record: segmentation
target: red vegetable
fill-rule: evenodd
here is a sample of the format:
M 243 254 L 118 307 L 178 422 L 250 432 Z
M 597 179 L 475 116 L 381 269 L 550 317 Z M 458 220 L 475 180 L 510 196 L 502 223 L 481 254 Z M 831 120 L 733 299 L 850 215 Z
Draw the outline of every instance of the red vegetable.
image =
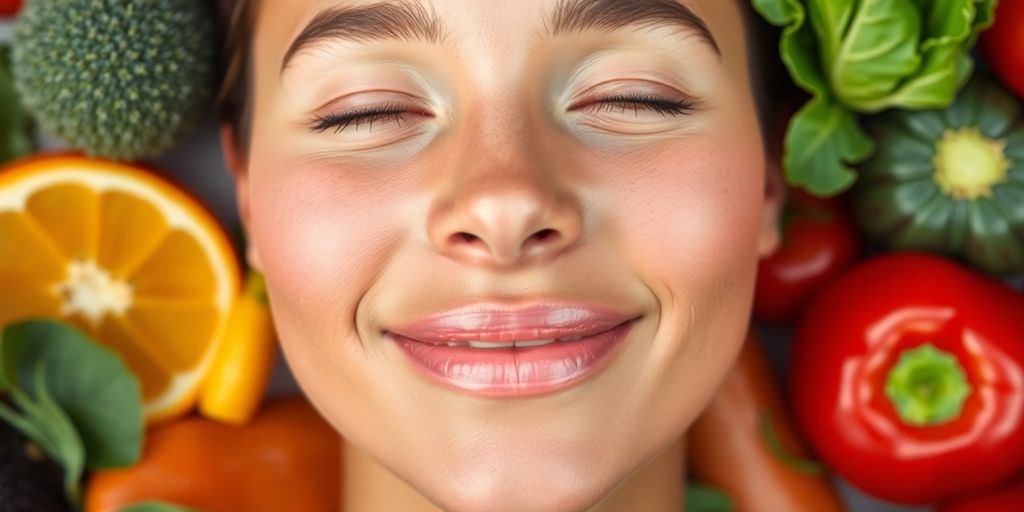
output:
M 813 295 L 855 261 L 859 251 L 859 240 L 849 215 L 838 198 L 819 199 L 797 190 L 790 190 L 784 215 L 782 241 L 776 252 L 760 261 L 758 271 L 753 310 L 755 318 L 772 322 L 786 322 L 796 317 Z
M 903 503 L 924 503 L 942 500 L 1005 481 L 1024 466 L 1024 298 L 1004 284 L 939 257 L 913 253 L 889 253 L 858 266 L 826 288 L 808 308 L 794 336 L 790 374 L 794 409 L 799 425 L 825 462 L 857 487 L 880 498 Z
M 1000 487 L 970 495 L 939 506 L 935 512 L 1019 512 L 1024 511 L 1024 473 L 1012 482 Z
M 992 27 L 981 33 L 980 40 L 981 46 L 986 59 L 1003 82 L 1019 96 L 1024 98 L 1024 2 L 1017 0 L 1004 0 L 997 3 L 995 15 L 995 22 Z
M 23 0 L 0 0 L 0 16 L 12 16 L 18 12 L 22 6 Z

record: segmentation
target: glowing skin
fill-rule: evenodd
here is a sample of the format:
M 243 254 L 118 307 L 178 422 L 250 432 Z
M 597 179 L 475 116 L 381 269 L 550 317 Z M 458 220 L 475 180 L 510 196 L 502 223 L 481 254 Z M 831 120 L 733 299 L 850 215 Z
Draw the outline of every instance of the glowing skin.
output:
M 596 28 L 550 36 L 545 26 L 557 0 L 423 0 L 444 27 L 445 41 L 322 41 L 295 53 L 281 73 L 283 56 L 304 27 L 325 7 L 367 5 L 367 1 L 291 0 L 263 2 L 255 30 L 252 140 L 249 155 L 227 154 L 250 244 L 249 260 L 265 273 L 276 324 L 287 359 L 305 393 L 344 437 L 344 510 L 558 511 L 681 510 L 685 431 L 712 396 L 736 356 L 747 329 L 757 259 L 776 245 L 777 187 L 766 187 L 766 166 L 748 73 L 742 14 L 736 2 L 685 0 L 714 36 L 720 54 L 694 31 L 671 27 Z M 481 397 L 443 387 L 417 373 L 383 331 L 473 301 L 500 300 L 526 304 L 538 298 L 595 303 L 640 317 L 606 367 L 569 388 L 529 397 Z M 317 132 L 310 127 L 315 118 L 381 105 L 402 107 L 408 113 Z M 622 95 L 657 97 L 672 105 L 693 102 L 687 115 L 595 101 Z

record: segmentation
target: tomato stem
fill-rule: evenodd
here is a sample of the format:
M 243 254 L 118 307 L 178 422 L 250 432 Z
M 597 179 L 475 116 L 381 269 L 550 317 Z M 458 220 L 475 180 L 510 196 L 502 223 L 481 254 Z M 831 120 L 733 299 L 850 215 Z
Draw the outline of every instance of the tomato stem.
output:
M 920 427 L 938 425 L 952 421 L 959 417 L 964 403 L 971 392 L 971 387 L 962 366 L 954 355 L 940 349 L 929 343 L 902 351 L 897 362 L 889 372 L 886 379 L 885 392 L 901 419 L 907 424 Z

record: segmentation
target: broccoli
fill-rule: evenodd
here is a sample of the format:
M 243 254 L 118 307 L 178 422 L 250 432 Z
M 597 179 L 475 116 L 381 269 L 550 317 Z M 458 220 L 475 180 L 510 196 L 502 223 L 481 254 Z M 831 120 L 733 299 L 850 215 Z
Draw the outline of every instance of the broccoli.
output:
M 217 79 L 217 36 L 212 9 L 205 0 L 33 0 L 27 3 L 16 23 L 13 42 L 12 65 L 17 90 L 42 129 L 61 138 L 90 155 L 123 160 L 157 155 L 177 143 L 209 109 Z

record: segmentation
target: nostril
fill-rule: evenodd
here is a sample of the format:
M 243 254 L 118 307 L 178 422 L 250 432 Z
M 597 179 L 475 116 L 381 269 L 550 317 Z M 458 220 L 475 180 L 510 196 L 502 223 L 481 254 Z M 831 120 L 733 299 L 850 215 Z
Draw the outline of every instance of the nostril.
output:
M 556 234 L 555 230 L 551 229 L 542 229 L 532 236 L 538 241 L 542 241 Z
M 461 232 L 454 235 L 464 242 L 473 242 L 478 239 L 478 237 L 470 233 L 465 232 Z

